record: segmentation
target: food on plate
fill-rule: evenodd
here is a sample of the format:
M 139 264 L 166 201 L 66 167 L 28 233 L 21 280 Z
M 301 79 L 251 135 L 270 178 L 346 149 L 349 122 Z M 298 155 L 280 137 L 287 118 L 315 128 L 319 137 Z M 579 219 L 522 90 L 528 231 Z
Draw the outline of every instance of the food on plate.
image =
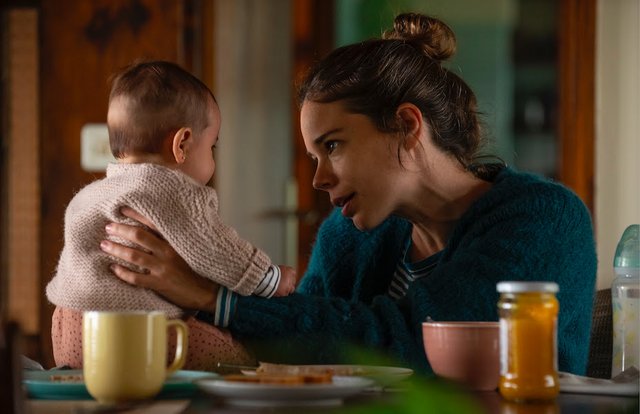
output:
M 83 383 L 83 375 L 81 374 L 55 374 L 50 376 L 50 380 L 51 382 L 62 383 Z
M 293 365 L 279 364 L 260 362 L 256 372 L 258 374 L 281 375 L 304 375 L 325 374 L 341 376 L 350 376 L 363 375 L 367 374 L 366 370 L 362 367 L 346 365 L 335 365 L 331 366 L 323 365 Z
M 258 373 L 255 375 L 231 374 L 223 377 L 226 381 L 242 382 L 266 384 L 280 384 L 289 385 L 312 384 L 321 384 L 332 383 L 333 379 L 333 374 L 326 372 L 324 373 L 292 374 L 285 373 L 277 374 Z

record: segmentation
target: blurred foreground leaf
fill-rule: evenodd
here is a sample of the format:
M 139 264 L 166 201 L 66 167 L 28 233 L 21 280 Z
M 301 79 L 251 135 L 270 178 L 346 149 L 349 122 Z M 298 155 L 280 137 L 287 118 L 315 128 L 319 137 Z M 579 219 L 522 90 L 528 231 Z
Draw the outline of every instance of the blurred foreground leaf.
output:
M 370 403 L 345 407 L 337 412 L 344 414 L 423 414 L 427 413 L 450 414 L 481 414 L 485 412 L 473 398 L 465 392 L 448 383 L 416 373 L 414 375 L 398 384 L 399 391 L 393 391 Z M 349 350 L 350 358 L 355 364 L 383 366 L 398 366 L 399 364 L 388 357 L 358 348 Z
M 401 387 L 407 391 L 396 391 L 390 399 L 385 396 L 381 396 L 380 400 L 360 405 L 348 406 L 337 412 L 341 414 L 421 414 L 429 413 L 448 414 L 481 414 L 485 411 L 465 393 L 435 380 L 427 380 L 417 377 L 404 381 Z

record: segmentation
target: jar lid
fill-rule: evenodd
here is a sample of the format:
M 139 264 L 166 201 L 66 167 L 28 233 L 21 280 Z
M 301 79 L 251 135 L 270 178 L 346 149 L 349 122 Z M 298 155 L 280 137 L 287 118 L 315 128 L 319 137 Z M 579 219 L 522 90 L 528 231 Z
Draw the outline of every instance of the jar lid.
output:
M 553 282 L 533 282 L 511 281 L 506 281 L 504 282 L 499 282 L 497 285 L 497 291 L 501 293 L 513 293 L 536 292 L 547 292 L 554 293 L 559 291 L 559 287 L 557 283 Z

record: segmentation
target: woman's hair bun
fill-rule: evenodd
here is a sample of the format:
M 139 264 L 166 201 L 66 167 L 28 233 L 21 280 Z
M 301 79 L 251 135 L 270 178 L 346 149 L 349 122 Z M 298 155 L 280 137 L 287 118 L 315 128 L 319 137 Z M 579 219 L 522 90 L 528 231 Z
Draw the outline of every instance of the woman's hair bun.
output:
M 394 27 L 383 34 L 383 39 L 394 39 L 403 40 L 413 44 L 421 49 L 426 55 L 435 60 L 442 61 L 446 60 L 455 54 L 456 48 L 456 40 L 455 35 L 449 26 L 440 20 L 433 17 L 415 13 L 404 13 L 397 16 L 394 20 Z

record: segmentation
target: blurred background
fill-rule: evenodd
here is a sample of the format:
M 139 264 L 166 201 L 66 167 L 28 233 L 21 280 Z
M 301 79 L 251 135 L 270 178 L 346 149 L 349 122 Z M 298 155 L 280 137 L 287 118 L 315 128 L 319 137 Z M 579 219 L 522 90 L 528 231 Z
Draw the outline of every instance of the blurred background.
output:
M 317 226 L 330 209 L 326 196 L 311 189 L 313 170 L 299 135 L 298 110 L 294 97 L 296 84 L 313 62 L 337 46 L 381 35 L 398 12 L 413 11 L 435 15 L 451 25 L 458 38 L 458 52 L 448 67 L 463 77 L 477 93 L 489 143 L 488 152 L 499 156 L 517 168 L 535 172 L 565 183 L 580 196 L 592 212 L 599 256 L 598 288 L 610 287 L 614 247 L 627 224 L 640 222 L 639 179 L 640 131 L 640 4 L 635 0 L 345 0 L 3 0 L 0 50 L 2 58 L 2 100 L 0 169 L 0 320 L 17 320 L 26 336 L 26 353 L 49 367 L 53 365 L 49 333 L 52 308 L 44 296 L 44 287 L 52 276 L 62 246 L 64 209 L 75 192 L 91 181 L 103 177 L 105 165 L 112 160 L 105 126 L 110 73 L 138 58 L 176 61 L 204 81 L 214 91 L 223 115 L 214 185 L 219 192 L 221 216 L 243 236 L 268 252 L 275 262 L 296 266 L 303 274 Z

